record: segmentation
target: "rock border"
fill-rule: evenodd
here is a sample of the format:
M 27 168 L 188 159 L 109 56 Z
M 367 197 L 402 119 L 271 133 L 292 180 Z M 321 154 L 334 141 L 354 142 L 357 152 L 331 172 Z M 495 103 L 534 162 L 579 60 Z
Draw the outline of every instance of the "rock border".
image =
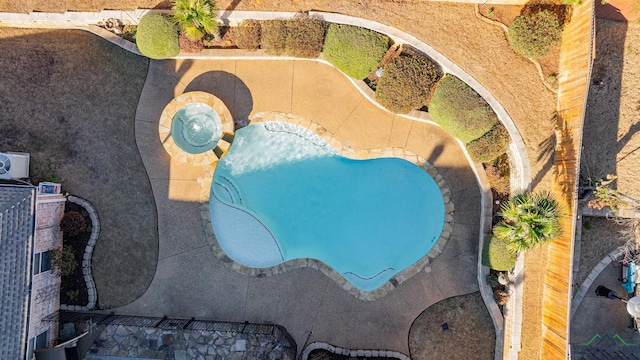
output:
M 205 104 L 209 106 L 216 112 L 220 119 L 222 127 L 222 135 L 216 146 L 224 154 L 232 144 L 224 139 L 229 135 L 233 136 L 234 130 L 234 123 L 230 112 L 224 102 L 212 94 L 201 91 L 192 91 L 181 94 L 170 101 L 165 107 L 161 115 L 158 129 L 160 140 L 165 150 L 173 158 L 181 162 L 196 166 L 207 165 L 219 159 L 213 150 L 197 154 L 191 154 L 181 149 L 175 142 L 171 133 L 171 127 L 174 117 L 178 111 L 187 105 L 195 103 Z
M 311 120 L 300 116 L 278 112 L 263 112 L 254 114 L 251 118 L 251 124 L 269 121 L 283 121 L 304 127 L 321 137 L 339 153 L 346 157 L 354 159 L 369 159 L 385 157 L 392 157 L 401 158 L 411 162 L 422 168 L 425 172 L 435 180 L 441 192 L 445 206 L 445 219 L 442 231 L 436 243 L 429 252 L 415 263 L 394 276 L 378 289 L 371 291 L 365 291 L 357 288 L 347 281 L 343 276 L 321 261 L 307 258 L 290 260 L 275 266 L 264 268 L 251 268 L 236 262 L 227 256 L 218 243 L 214 233 L 211 221 L 208 198 L 213 175 L 213 167 L 207 174 L 212 176 L 203 181 L 198 180 L 202 186 L 201 191 L 207 191 L 201 194 L 201 199 L 207 199 L 201 206 L 201 216 L 205 234 L 215 256 L 233 270 L 244 275 L 261 277 L 279 274 L 291 269 L 307 267 L 320 271 L 334 281 L 345 290 L 359 299 L 370 301 L 382 298 L 399 285 L 421 271 L 444 250 L 453 230 L 454 220 L 453 216 L 455 207 L 452 201 L 451 191 L 446 181 L 436 168 L 420 156 L 402 148 L 388 148 L 355 150 L 348 146 L 343 145 L 332 133 L 319 124 Z
M 78 205 L 82 207 L 87 211 L 92 222 L 92 231 L 83 255 L 82 266 L 82 270 L 88 293 L 88 304 L 85 306 L 60 304 L 60 310 L 88 311 L 94 309 L 97 301 L 97 291 L 91 272 L 91 260 L 93 251 L 100 232 L 100 225 L 98 216 L 96 210 L 90 202 L 82 198 L 71 195 L 67 197 L 67 201 Z
M 394 358 L 400 360 L 410 360 L 410 358 L 402 353 L 396 351 L 386 350 L 380 350 L 348 349 L 334 346 L 325 342 L 313 342 L 305 347 L 300 358 L 302 360 L 307 360 L 312 351 L 320 349 L 328 351 L 335 354 L 348 356 L 352 358 L 359 357 L 379 357 Z

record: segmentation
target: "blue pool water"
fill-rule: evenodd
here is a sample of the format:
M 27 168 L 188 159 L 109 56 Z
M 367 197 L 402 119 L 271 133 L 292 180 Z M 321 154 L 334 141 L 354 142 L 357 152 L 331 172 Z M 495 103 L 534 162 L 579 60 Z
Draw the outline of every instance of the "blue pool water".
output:
M 192 154 L 199 154 L 211 150 L 215 148 L 222 135 L 222 126 L 220 118 L 214 109 L 207 104 L 199 103 L 192 103 L 186 105 L 176 112 L 172 120 L 171 127 L 171 133 L 175 143 L 183 150 Z
M 272 266 L 295 258 L 312 258 L 322 261 L 341 274 L 356 287 L 363 290 L 374 290 L 427 254 L 438 239 L 443 227 L 445 211 L 442 197 L 436 182 L 419 167 L 403 159 L 385 158 L 366 160 L 353 160 L 340 155 L 324 140 L 305 128 L 282 122 L 269 122 L 249 126 L 237 132 L 231 150 L 217 165 L 212 186 L 210 208 L 214 230 L 221 247 L 229 257 L 246 266 L 259 268 Z

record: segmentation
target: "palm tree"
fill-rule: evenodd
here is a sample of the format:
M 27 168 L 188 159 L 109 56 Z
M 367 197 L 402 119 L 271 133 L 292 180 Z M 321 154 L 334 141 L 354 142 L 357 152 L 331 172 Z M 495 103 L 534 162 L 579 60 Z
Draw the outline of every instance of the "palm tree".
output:
M 508 246 L 511 251 L 518 252 L 525 251 L 534 247 L 542 245 L 560 236 L 561 232 L 559 222 L 561 214 L 559 205 L 551 193 L 547 192 L 536 193 L 526 192 L 514 197 L 502 205 L 501 209 L 502 221 L 494 227 L 493 232 L 495 236 L 508 242 Z
M 183 34 L 189 39 L 193 41 L 198 41 L 206 34 L 212 34 L 218 31 L 216 16 L 217 7 L 214 1 L 208 0 L 175 0 L 173 8 L 175 12 L 173 16 L 173 21 L 178 24 Z

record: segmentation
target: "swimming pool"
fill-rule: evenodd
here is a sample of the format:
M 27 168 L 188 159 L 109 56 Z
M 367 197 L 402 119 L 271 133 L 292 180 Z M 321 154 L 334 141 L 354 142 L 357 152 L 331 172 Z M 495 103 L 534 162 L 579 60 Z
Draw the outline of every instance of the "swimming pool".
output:
M 358 289 L 369 291 L 377 289 L 392 277 L 416 262 L 427 254 L 438 240 L 444 224 L 445 208 L 439 187 L 425 171 L 411 162 L 396 158 L 356 160 L 341 156 L 324 140 L 306 128 L 284 122 L 266 122 L 252 125 L 237 131 L 231 151 L 217 165 L 211 190 L 210 207 L 213 228 L 220 246 L 230 258 L 243 265 L 258 268 L 270 267 L 296 258 L 313 258 L 326 263 Z

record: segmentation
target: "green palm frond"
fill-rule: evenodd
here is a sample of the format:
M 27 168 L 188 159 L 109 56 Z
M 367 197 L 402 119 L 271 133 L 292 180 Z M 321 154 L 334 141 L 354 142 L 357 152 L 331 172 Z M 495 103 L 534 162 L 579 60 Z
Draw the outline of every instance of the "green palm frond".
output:
M 174 12 L 173 21 L 178 24 L 182 32 L 191 40 L 196 41 L 200 39 L 206 34 L 212 34 L 218 31 L 216 15 L 217 5 L 210 0 L 175 0 L 173 8 Z
M 507 241 L 510 249 L 515 252 L 525 251 L 531 248 L 542 245 L 558 237 L 561 233 L 559 219 L 562 216 L 558 202 L 554 198 L 549 192 L 543 192 L 537 193 L 525 192 L 525 193 L 515 196 L 509 201 L 505 203 L 501 206 L 501 214 L 504 220 L 496 225 L 493 230 L 494 235 L 499 238 Z

